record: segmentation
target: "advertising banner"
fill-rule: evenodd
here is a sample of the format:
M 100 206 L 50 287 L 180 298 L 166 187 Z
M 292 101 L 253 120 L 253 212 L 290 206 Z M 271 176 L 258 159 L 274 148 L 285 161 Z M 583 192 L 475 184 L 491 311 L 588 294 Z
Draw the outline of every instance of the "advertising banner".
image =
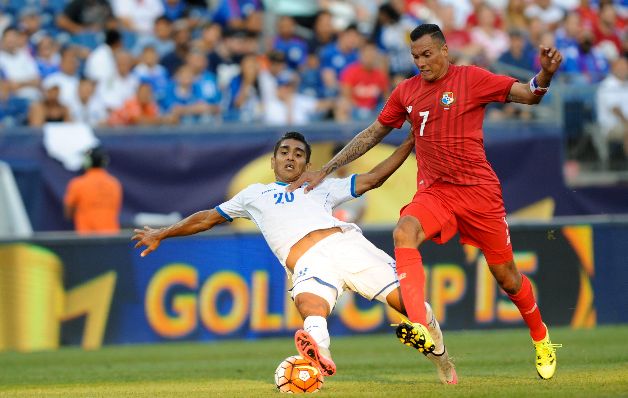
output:
M 219 233 L 167 240 L 152 254 L 143 259 L 127 238 L 84 238 L 68 240 L 43 240 L 0 244 L 0 350 L 28 351 L 53 348 L 68 344 L 94 349 L 104 344 L 139 343 L 186 340 L 210 340 L 290 335 L 302 322 L 287 292 L 290 286 L 285 273 L 259 234 Z M 606 263 L 595 271 L 594 228 L 590 226 L 536 227 L 511 228 L 517 266 L 532 281 L 544 319 L 549 325 L 595 326 L 597 311 L 612 322 L 627 322 L 628 305 L 611 301 L 606 293 L 600 293 L 601 302 L 597 301 L 596 279 L 604 280 L 605 288 L 612 293 L 620 283 L 605 271 L 620 266 Z M 524 327 L 519 313 L 497 286 L 480 252 L 472 247 L 462 246 L 453 240 L 442 246 L 427 242 L 422 249 L 426 269 L 427 298 L 444 330 Z M 398 321 L 398 316 L 383 305 L 351 294 L 343 296 L 328 322 L 332 335 L 391 331 L 389 324 Z M 374 244 L 392 254 L 391 230 L 364 233 Z M 620 256 L 599 255 L 610 262 L 623 261 Z M 607 248 L 609 253 L 620 251 L 620 247 Z M 626 225 L 617 228 L 627 233 Z

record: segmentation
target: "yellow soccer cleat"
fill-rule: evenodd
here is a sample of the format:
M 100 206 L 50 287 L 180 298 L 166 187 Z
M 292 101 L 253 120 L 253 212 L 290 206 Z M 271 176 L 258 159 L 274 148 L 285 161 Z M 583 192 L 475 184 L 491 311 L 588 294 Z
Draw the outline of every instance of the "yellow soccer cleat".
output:
M 539 377 L 546 380 L 553 377 L 557 366 L 556 348 L 562 347 L 562 344 L 552 344 L 549 337 L 549 332 L 547 332 L 545 338 L 539 342 L 534 341 L 533 343 L 536 353 L 536 367 Z
M 390 326 L 396 326 L 396 335 L 403 344 L 414 348 L 425 355 L 433 352 L 435 348 L 435 344 L 426 326 L 419 323 L 413 323 L 403 316 L 401 322 L 398 324 L 393 324 Z

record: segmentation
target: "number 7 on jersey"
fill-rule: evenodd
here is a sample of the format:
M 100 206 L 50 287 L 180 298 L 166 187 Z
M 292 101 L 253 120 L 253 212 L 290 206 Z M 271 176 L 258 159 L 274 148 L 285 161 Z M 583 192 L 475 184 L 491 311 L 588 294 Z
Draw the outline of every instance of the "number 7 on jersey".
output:
M 422 121 L 420 128 L 420 136 L 423 136 L 424 130 L 427 120 L 429 116 L 429 111 L 423 111 L 418 114 L 423 118 Z

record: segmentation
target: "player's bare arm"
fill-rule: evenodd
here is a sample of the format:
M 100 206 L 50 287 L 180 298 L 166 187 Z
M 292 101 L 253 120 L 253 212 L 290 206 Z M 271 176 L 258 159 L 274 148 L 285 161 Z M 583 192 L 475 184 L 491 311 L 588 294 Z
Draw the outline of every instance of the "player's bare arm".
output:
M 141 254 L 142 258 L 157 249 L 162 240 L 171 237 L 192 235 L 210 229 L 216 225 L 228 221 L 214 209 L 197 212 L 178 222 L 167 227 L 155 229 L 145 226 L 144 229 L 135 229 L 133 238 L 131 239 L 137 241 L 135 248 L 146 246 L 146 248 Z
M 411 129 L 408 135 L 402 144 L 398 146 L 394 152 L 387 158 L 381 162 L 372 169 L 368 173 L 360 174 L 356 177 L 355 184 L 355 192 L 360 195 L 368 191 L 379 187 L 402 165 L 414 148 L 414 135 Z
M 382 125 L 379 121 L 376 121 L 369 126 L 357 135 L 332 159 L 325 165 L 320 170 L 305 172 L 295 181 L 290 184 L 287 188 L 287 192 L 292 192 L 307 182 L 309 184 L 305 189 L 305 193 L 316 187 L 327 176 L 339 168 L 351 162 L 364 154 L 382 140 L 393 128 L 391 127 Z
M 552 78 L 554 74 L 558 69 L 562 61 L 562 54 L 556 48 L 540 46 L 539 51 L 540 56 L 541 70 L 536 76 L 532 78 L 530 82 L 522 83 L 517 82 L 513 84 L 508 96 L 508 101 L 512 102 L 532 105 L 540 103 L 544 95 L 548 90 Z

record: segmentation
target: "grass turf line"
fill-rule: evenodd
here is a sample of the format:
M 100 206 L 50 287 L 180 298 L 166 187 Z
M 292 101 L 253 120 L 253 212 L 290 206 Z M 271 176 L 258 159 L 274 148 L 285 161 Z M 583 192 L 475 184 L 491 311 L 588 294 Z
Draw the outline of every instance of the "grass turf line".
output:
M 628 325 L 599 327 L 589 330 L 573 330 L 566 328 L 551 328 L 552 341 L 565 345 L 558 352 L 558 370 L 554 380 L 544 381 L 536 377 L 533 348 L 525 329 L 507 330 L 445 332 L 446 344 L 456 363 L 460 382 L 459 386 L 444 386 L 439 384 L 432 364 L 415 351 L 403 346 L 391 334 L 332 338 L 332 348 L 338 371 L 337 375 L 326 379 L 319 396 L 349 396 L 372 397 L 408 395 L 426 397 L 448 396 L 509 397 L 527 396 L 556 397 L 607 397 L 628 396 Z M 170 343 L 154 345 L 109 346 L 95 352 L 85 352 L 77 348 L 65 348 L 58 351 L 26 354 L 14 353 L 0 353 L 0 397 L 192 397 L 225 396 L 278 397 L 273 380 L 273 371 L 282 359 L 295 353 L 292 338 L 274 338 L 255 341 L 228 341 L 208 343 Z

